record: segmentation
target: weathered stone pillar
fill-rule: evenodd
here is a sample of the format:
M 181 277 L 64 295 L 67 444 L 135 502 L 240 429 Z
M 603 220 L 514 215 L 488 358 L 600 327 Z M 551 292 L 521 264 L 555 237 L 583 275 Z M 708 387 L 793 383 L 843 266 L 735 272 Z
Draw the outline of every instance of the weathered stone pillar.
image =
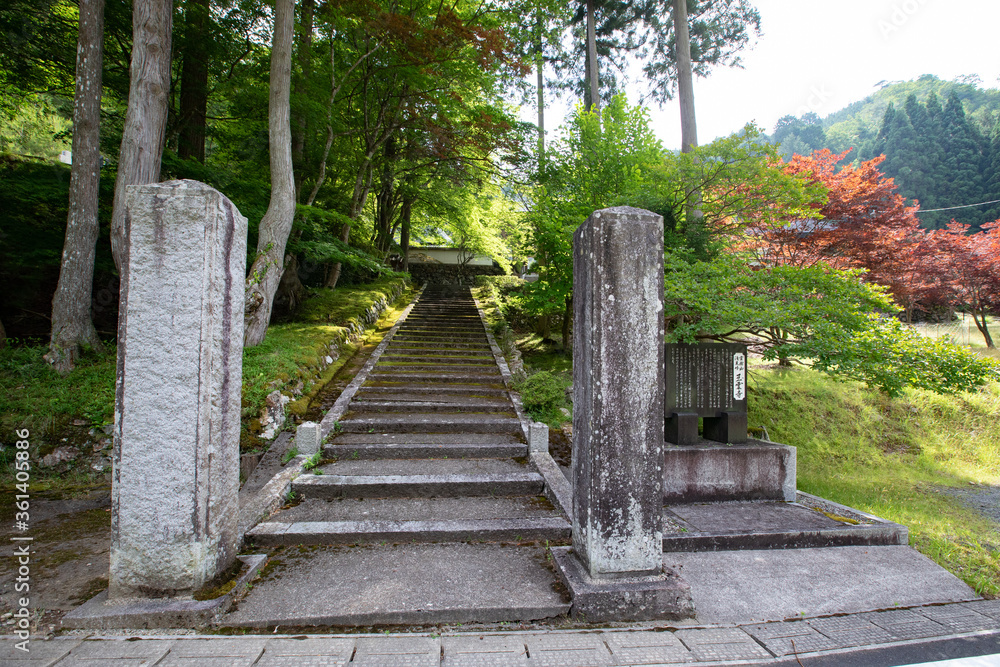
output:
M 237 542 L 243 323 L 247 222 L 227 198 L 209 186 L 195 181 L 173 181 L 127 188 L 119 322 L 112 500 L 112 535 L 109 598 L 169 596 L 196 590 L 235 561 Z
M 620 206 L 595 212 L 574 234 L 574 284 L 573 547 L 552 550 L 559 569 L 574 597 L 572 614 L 592 620 L 637 620 L 691 616 L 690 590 L 675 575 L 664 573 L 662 555 L 663 377 L 663 218 L 648 211 Z

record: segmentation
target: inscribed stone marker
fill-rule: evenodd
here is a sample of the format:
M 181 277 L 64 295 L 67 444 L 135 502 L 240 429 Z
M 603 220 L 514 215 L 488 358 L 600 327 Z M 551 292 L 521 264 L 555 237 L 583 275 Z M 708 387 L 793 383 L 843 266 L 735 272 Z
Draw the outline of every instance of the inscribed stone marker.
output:
M 121 281 L 112 498 L 112 536 L 109 598 L 170 596 L 197 589 L 234 563 L 238 539 L 239 442 L 242 375 L 242 350 L 247 221 L 223 194 L 202 183 L 186 180 L 129 187 L 126 194 L 125 247 Z
M 573 428 L 574 522 L 573 547 L 592 577 L 659 572 L 662 565 L 662 397 L 663 283 L 662 218 L 650 212 L 627 206 L 596 211 L 574 234 L 574 411 Z

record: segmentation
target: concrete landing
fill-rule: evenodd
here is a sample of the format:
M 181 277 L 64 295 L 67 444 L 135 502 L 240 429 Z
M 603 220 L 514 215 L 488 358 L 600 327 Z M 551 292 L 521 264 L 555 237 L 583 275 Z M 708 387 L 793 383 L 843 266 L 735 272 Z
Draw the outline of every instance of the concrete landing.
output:
M 664 551 L 713 551 L 851 546 L 856 545 L 904 545 L 908 543 L 908 532 L 905 527 L 870 514 L 808 494 L 798 493 L 798 502 L 766 501 L 713 502 L 667 505 L 664 509 Z
M 234 611 L 220 619 L 220 625 L 241 627 L 352 626 L 516 621 L 557 617 L 567 613 L 570 605 L 555 588 L 556 577 L 547 565 L 544 547 L 486 544 L 385 545 L 381 546 L 288 548 L 274 557 L 275 566 L 258 581 Z
M 698 623 L 722 624 L 764 622 L 836 614 L 863 612 L 909 606 L 977 599 L 975 593 L 962 581 L 908 546 L 841 547 L 664 554 L 664 564 L 678 573 L 690 586 Z

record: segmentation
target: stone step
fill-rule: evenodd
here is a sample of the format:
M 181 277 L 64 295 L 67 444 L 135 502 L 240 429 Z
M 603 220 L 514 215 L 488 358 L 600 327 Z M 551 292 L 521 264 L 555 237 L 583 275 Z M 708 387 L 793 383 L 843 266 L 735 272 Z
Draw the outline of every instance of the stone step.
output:
M 428 307 L 426 304 L 423 308 L 418 304 L 411 312 L 407 318 L 407 322 L 412 318 L 417 320 L 436 321 L 447 321 L 451 320 L 460 321 L 482 321 L 478 313 L 474 308 L 468 307 L 448 308 L 439 306 L 435 307 Z
M 440 341 L 412 341 L 394 338 L 389 346 L 400 346 L 410 348 L 437 350 L 443 351 L 445 350 L 458 351 L 473 350 L 492 353 L 491 349 L 487 342 L 472 342 Z
M 458 497 L 481 496 L 538 495 L 544 491 L 544 479 L 537 473 L 523 472 L 502 474 L 408 475 L 301 475 L 293 481 L 291 489 L 307 498 L 370 497 Z
M 495 358 L 485 356 L 473 357 L 436 357 L 428 354 L 414 353 L 416 354 L 383 356 L 378 361 L 379 367 L 396 367 L 411 368 L 417 366 L 441 367 L 448 369 L 469 367 L 478 371 L 487 368 L 497 368 Z
M 498 542 L 503 541 L 514 542 L 545 541 L 551 543 L 565 543 L 571 538 L 571 525 L 561 517 L 534 519 L 491 519 L 456 521 L 422 521 L 384 520 L 299 522 L 295 523 L 267 522 L 257 526 L 248 534 L 258 546 L 337 544 L 470 542 L 475 541 Z
M 363 385 L 354 396 L 358 398 L 372 398 L 392 396 L 396 400 L 402 400 L 403 396 L 413 396 L 417 400 L 435 400 L 439 401 L 448 400 L 447 396 L 453 396 L 457 399 L 483 397 L 508 397 L 506 390 L 475 385 L 464 386 L 410 383 L 390 386 L 375 386 Z
M 442 443 L 400 442 L 398 443 L 370 443 L 325 445 L 323 449 L 323 457 L 334 459 L 378 460 L 383 459 L 435 459 L 492 458 L 498 459 L 524 457 L 528 456 L 528 444 L 515 442 L 498 444 L 482 443 Z M 463 434 L 468 441 L 475 434 Z M 373 434 L 365 434 L 373 438 Z
M 421 413 L 377 415 L 357 414 L 349 412 L 339 423 L 342 431 L 352 433 L 366 432 L 374 433 L 521 433 L 521 423 L 516 417 L 499 417 L 483 413 L 453 414 Z
M 326 475 L 339 475 L 386 476 L 401 475 L 405 476 L 424 475 L 498 475 L 534 472 L 534 468 L 529 463 L 510 459 L 460 459 L 438 460 L 412 459 L 410 460 L 343 460 L 323 464 L 319 471 Z
M 309 499 L 280 511 L 251 533 L 258 545 L 380 542 L 385 541 L 520 541 L 535 540 L 566 541 L 570 535 L 570 526 L 559 510 L 542 496 L 512 496 L 508 497 L 363 498 Z
M 473 388 L 482 385 L 490 385 L 503 388 L 502 376 L 498 374 L 474 373 L 454 373 L 408 372 L 392 370 L 394 371 L 373 371 L 368 378 L 368 382 L 378 384 L 386 383 L 405 384 L 414 382 L 425 383 L 454 384 L 469 385 Z
M 422 354 L 434 357 L 449 358 L 488 358 L 493 359 L 492 350 L 488 348 L 482 349 L 471 349 L 463 350 L 459 349 L 451 350 L 442 350 L 431 346 L 423 347 L 392 343 L 388 346 L 382 358 L 401 356 L 419 355 Z
M 401 354 L 397 353 L 383 355 L 378 362 L 387 366 L 420 364 L 425 365 L 459 366 L 484 367 L 495 366 L 496 362 L 492 356 L 483 355 L 477 356 L 438 356 L 428 351 L 418 351 Z
M 448 326 L 462 326 L 483 328 L 483 324 L 481 319 L 477 313 L 466 315 L 441 315 L 421 314 L 412 312 L 404 322 L 408 325 L 425 325 L 434 326 L 441 324 Z
M 430 446 L 444 445 L 455 446 L 492 446 L 503 447 L 525 444 L 521 433 L 421 433 L 347 433 L 339 432 L 331 439 L 331 445 L 338 446 L 375 445 L 407 445 Z
M 481 323 L 477 325 L 467 325 L 461 324 L 449 325 L 442 323 L 431 323 L 411 322 L 407 321 L 402 324 L 398 330 L 399 334 L 406 333 L 454 334 L 459 335 L 471 335 L 480 336 L 485 335 L 486 332 L 484 327 Z
M 409 316 L 406 319 L 406 323 L 435 324 L 439 322 L 443 322 L 449 324 L 457 324 L 483 326 L 483 320 L 479 317 L 479 313 L 442 315 L 435 315 L 428 313 L 422 313 L 411 311 Z
M 402 412 L 411 413 L 415 411 L 421 412 L 444 413 L 468 412 L 483 413 L 507 413 L 511 416 L 515 416 L 513 405 L 508 401 L 498 401 L 468 400 L 464 402 L 452 401 L 441 401 L 359 400 L 355 397 L 351 402 L 349 410 L 353 413 L 398 413 Z
M 546 551 L 542 545 L 511 546 L 494 544 L 447 543 L 406 545 L 366 545 L 353 548 L 321 546 L 306 550 L 288 549 L 238 604 L 238 608 L 221 619 L 224 626 L 262 628 L 309 626 L 357 626 L 522 621 L 562 616 L 569 612 L 570 603 L 555 590 L 556 577 L 546 566 Z M 431 656 L 418 656 L 430 661 L 414 662 L 415 656 L 385 655 L 378 664 L 439 664 L 441 650 L 435 645 Z
M 435 363 L 400 362 L 392 363 L 386 363 L 380 360 L 375 369 L 380 372 L 418 372 L 427 371 L 451 373 L 467 372 L 481 374 L 500 374 L 499 368 L 491 359 L 487 363 L 462 360 L 458 361 Z
M 487 340 L 484 332 L 475 334 L 469 333 L 458 333 L 454 334 L 419 330 L 420 331 L 413 331 L 399 330 L 393 338 L 394 342 L 430 342 L 434 343 L 439 342 L 450 344 L 455 343 L 462 343 L 466 344 L 475 343 L 484 344 Z

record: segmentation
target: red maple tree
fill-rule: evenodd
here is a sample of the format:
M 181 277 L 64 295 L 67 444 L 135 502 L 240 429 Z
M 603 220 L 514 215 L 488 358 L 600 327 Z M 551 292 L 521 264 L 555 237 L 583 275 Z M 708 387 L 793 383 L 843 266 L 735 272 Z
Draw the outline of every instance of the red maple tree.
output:
M 984 225 L 981 233 L 969 234 L 969 225 L 952 220 L 946 229 L 930 231 L 926 233 L 925 245 L 932 250 L 927 256 L 928 273 L 937 275 L 941 290 L 936 296 L 949 305 L 962 308 L 971 314 L 988 347 L 996 347 L 986 321 L 988 315 L 1000 311 L 1000 220 Z
M 827 148 L 807 156 L 794 155 L 785 166 L 785 171 L 822 184 L 828 191 L 827 201 L 816 208 L 817 218 L 785 221 L 783 225 L 759 227 L 750 229 L 751 245 L 762 263 L 807 266 L 821 261 L 838 268 L 865 268 L 870 281 L 887 286 L 901 305 L 909 312 L 918 307 L 928 278 L 921 269 L 921 241 L 925 234 L 916 215 L 919 206 L 910 206 L 898 191 L 892 178 L 885 176 L 878 168 L 885 158 L 881 156 L 856 166 L 849 164 L 838 167 L 851 150 L 835 154 Z

